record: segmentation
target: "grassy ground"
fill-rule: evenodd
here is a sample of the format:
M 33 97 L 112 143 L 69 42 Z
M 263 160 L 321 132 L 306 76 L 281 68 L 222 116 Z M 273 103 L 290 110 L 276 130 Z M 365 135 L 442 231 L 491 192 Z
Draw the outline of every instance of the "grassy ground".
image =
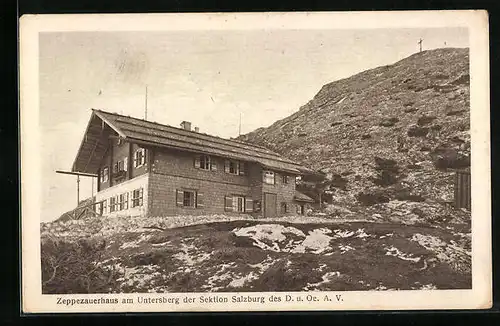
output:
M 107 286 L 92 290 L 98 292 L 193 292 L 216 291 L 293 291 L 316 290 L 370 290 L 451 289 L 471 287 L 470 236 L 466 227 L 458 228 L 438 228 L 387 223 L 359 222 L 319 223 L 314 224 L 253 221 L 249 220 L 211 223 L 168 229 L 140 229 L 88 238 L 103 247 L 102 254 L 91 263 L 102 271 L 101 279 L 107 279 Z M 51 280 L 44 285 L 44 292 L 52 292 Z M 44 277 L 46 282 L 51 275 L 50 268 Z M 58 292 L 71 291 L 58 286 Z

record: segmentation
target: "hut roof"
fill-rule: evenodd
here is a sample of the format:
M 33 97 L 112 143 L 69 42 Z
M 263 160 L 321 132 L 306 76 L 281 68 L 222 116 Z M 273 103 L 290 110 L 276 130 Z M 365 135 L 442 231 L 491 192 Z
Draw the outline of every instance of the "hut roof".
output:
M 144 147 L 153 147 L 168 148 L 229 158 L 239 160 L 259 163 L 265 168 L 297 174 L 310 173 L 311 170 L 284 157 L 279 154 L 264 147 L 240 141 L 226 139 L 194 131 L 187 130 L 119 114 L 93 109 L 87 128 L 72 168 L 73 172 L 96 173 L 100 163 L 105 154 L 108 144 L 107 139 L 111 136 L 117 136 L 127 141 L 138 144 Z
M 314 201 L 313 199 L 306 195 L 298 191 L 295 191 L 294 200 L 300 202 L 308 202 L 313 203 Z

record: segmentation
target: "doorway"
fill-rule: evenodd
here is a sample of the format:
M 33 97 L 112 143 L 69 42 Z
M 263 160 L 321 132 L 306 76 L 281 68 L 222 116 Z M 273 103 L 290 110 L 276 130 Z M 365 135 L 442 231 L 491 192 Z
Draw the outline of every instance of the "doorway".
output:
M 268 193 L 264 193 L 264 217 L 276 217 L 277 215 L 277 196 L 276 194 Z

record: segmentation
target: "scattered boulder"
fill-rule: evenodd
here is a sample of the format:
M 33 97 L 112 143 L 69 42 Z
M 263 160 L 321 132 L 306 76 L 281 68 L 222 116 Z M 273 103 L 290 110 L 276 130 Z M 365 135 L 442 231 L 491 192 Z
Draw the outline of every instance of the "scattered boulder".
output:
M 395 194 L 395 199 L 403 201 L 420 202 L 424 202 L 425 200 L 425 198 L 419 195 L 413 194 L 412 194 L 408 191 L 403 191 L 405 192 L 400 192 Z
M 379 192 L 360 192 L 356 197 L 356 198 L 361 204 L 366 206 L 370 206 L 381 203 L 388 203 L 390 200 L 390 198 L 384 194 Z
M 421 209 L 417 207 L 416 207 L 412 209 L 411 212 L 412 213 L 416 215 L 421 218 L 423 218 L 425 215 L 424 211 Z
M 369 134 L 363 134 L 361 137 L 361 139 L 370 139 L 373 137 Z
M 378 157 L 375 157 L 375 161 L 376 165 L 375 168 L 377 171 L 377 177 L 372 178 L 372 182 L 380 186 L 384 187 L 395 184 L 399 181 L 400 177 L 399 172 L 399 168 L 396 161 L 392 159 L 386 159 Z
M 447 117 L 448 116 L 454 116 L 459 115 L 465 112 L 465 110 L 453 109 L 452 109 L 446 112 Z
M 436 119 L 436 117 L 434 116 L 421 116 L 417 121 L 417 125 L 419 126 L 423 126 L 428 124 L 432 122 L 432 121 Z
M 449 76 L 447 74 L 439 73 L 432 76 L 432 78 L 436 80 L 444 80 L 449 78 Z
M 410 137 L 424 137 L 428 134 L 429 130 L 427 127 L 421 127 L 417 125 L 413 125 L 411 126 L 410 126 L 407 132 L 407 135 Z
M 451 82 L 450 83 L 450 84 L 455 85 L 469 85 L 470 83 L 470 75 L 468 74 L 464 74 L 459 77 Z
M 342 124 L 342 122 L 340 122 L 336 121 L 338 122 L 333 122 L 329 125 L 332 127 L 334 127 Z
M 430 154 L 432 161 L 434 165 L 437 169 L 460 169 L 470 167 L 470 156 L 464 154 L 458 149 L 451 146 L 447 144 L 442 144 L 434 149 Z
M 408 169 L 413 170 L 421 170 L 422 168 L 423 167 L 417 164 L 408 164 L 407 167 Z
M 406 113 L 413 113 L 418 111 L 418 109 L 414 107 L 411 107 L 407 108 L 403 111 Z
M 342 175 L 337 174 L 333 174 L 331 180 L 330 186 L 344 190 L 346 190 L 346 186 L 348 182 L 349 181 L 341 176 Z
M 429 127 L 430 129 L 430 130 L 434 131 L 438 131 L 442 129 L 442 125 L 436 124 L 437 125 L 433 125 Z
M 375 157 L 374 159 L 376 164 L 376 169 L 379 170 L 387 170 L 396 171 L 396 173 L 399 169 L 397 165 L 397 161 L 392 159 L 387 159 L 379 157 Z
M 393 117 L 389 117 L 391 118 L 386 118 L 382 120 L 379 124 L 379 126 L 390 127 L 394 126 L 399 120 L 400 119 Z

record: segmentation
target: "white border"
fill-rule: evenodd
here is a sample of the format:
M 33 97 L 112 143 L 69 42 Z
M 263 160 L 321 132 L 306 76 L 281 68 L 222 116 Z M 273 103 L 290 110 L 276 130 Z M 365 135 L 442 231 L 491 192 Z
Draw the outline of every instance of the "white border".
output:
M 20 84 L 21 130 L 22 266 L 22 307 L 24 312 L 126 312 L 179 311 L 265 311 L 304 310 L 348 310 L 483 309 L 492 307 L 491 205 L 490 180 L 489 109 L 489 51 L 488 16 L 486 11 L 463 10 L 459 11 L 354 12 L 272 13 L 155 14 L 85 15 L 26 15 L 20 18 Z M 289 302 L 258 304 L 183 304 L 181 298 L 206 296 L 231 296 L 236 293 L 224 293 L 140 294 L 145 297 L 180 297 L 180 305 L 151 304 L 147 305 L 58 305 L 56 298 L 96 298 L 129 297 L 136 298 L 139 294 L 108 295 L 41 295 L 40 243 L 40 164 L 35 164 L 40 158 L 39 130 L 38 33 L 58 31 L 145 31 L 190 30 L 307 29 L 423 28 L 453 27 L 468 27 L 470 43 L 472 186 L 472 267 L 473 273 L 472 290 L 402 291 L 385 291 L 254 293 L 269 297 L 273 295 L 300 295 L 304 297 L 308 294 L 319 296 L 342 294 L 343 302 Z

